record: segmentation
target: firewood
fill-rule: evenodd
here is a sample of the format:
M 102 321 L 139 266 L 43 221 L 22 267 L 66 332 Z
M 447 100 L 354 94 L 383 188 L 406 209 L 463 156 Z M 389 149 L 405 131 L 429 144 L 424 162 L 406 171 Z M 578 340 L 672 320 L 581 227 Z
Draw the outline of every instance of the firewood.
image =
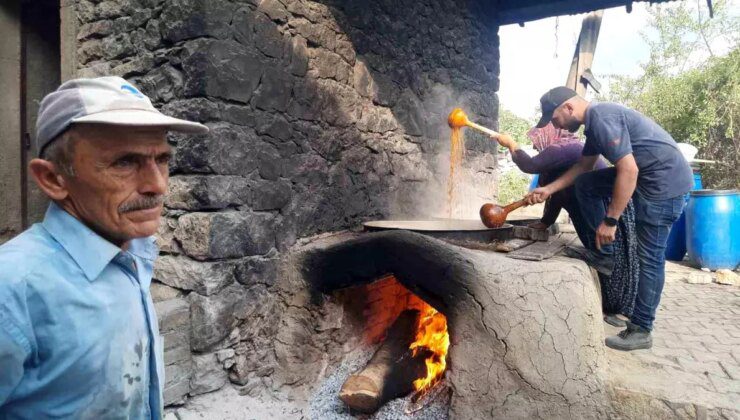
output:
M 420 314 L 416 309 L 403 311 L 389 328 L 384 341 L 362 371 L 349 377 L 345 382 L 339 394 L 339 398 L 352 409 L 364 413 L 373 413 L 384 404 L 391 399 L 406 395 L 413 390 L 413 381 L 426 375 L 426 368 L 424 360 L 431 354 L 419 351 L 415 357 L 409 347 L 414 340 Z

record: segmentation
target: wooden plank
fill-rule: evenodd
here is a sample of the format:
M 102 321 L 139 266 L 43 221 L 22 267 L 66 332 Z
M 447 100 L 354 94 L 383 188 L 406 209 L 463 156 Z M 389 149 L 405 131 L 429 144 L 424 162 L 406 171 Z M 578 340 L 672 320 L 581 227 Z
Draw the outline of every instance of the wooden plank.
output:
M 512 239 L 497 244 L 494 251 L 508 253 L 532 244 L 535 241 L 524 239 Z
M 536 242 L 531 245 L 521 248 L 506 255 L 511 258 L 535 261 L 539 261 L 550 258 L 562 250 L 567 245 L 574 241 L 576 239 L 576 235 L 565 233 L 557 235 L 547 242 Z

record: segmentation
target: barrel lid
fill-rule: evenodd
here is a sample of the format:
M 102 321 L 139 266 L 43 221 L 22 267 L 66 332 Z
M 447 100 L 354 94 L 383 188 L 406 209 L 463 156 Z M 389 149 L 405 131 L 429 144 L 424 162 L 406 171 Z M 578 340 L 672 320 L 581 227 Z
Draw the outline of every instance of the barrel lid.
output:
M 689 192 L 691 196 L 716 196 L 733 195 L 740 194 L 740 191 L 736 190 L 724 190 L 702 189 L 697 190 L 693 190 Z

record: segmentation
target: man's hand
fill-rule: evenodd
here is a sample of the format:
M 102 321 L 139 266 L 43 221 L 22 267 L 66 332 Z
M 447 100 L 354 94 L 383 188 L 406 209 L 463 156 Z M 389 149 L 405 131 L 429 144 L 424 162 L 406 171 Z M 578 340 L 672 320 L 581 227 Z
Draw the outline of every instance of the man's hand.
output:
M 615 226 L 612 227 L 608 226 L 602 221 L 597 230 L 595 239 L 596 243 L 596 247 L 599 251 L 602 245 L 607 245 L 611 243 L 615 240 L 616 231 L 617 227 Z
M 510 149 L 517 146 L 516 142 L 511 136 L 507 134 L 499 133 L 498 136 L 491 136 L 491 138 L 495 140 L 502 146 Z
M 529 206 L 530 205 L 545 202 L 549 198 L 552 193 L 547 185 L 543 187 L 539 187 L 528 193 L 524 198 Z
M 548 228 L 548 225 L 540 221 L 536 221 L 538 222 L 534 222 L 527 225 L 528 228 L 530 228 L 538 230 L 544 230 Z

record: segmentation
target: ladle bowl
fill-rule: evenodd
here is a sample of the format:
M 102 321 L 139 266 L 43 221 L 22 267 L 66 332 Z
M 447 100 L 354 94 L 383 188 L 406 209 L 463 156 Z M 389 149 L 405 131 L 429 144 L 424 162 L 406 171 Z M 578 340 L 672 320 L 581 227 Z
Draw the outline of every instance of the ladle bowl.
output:
M 525 200 L 519 200 L 504 207 L 491 203 L 486 203 L 481 207 L 479 212 L 482 223 L 489 228 L 499 228 L 504 224 L 509 213 L 527 204 Z
M 477 124 L 469 120 L 467 116 L 464 111 L 460 108 L 455 108 L 448 116 L 448 125 L 453 129 L 458 129 L 466 126 L 482 132 L 494 137 L 498 137 L 499 133 L 495 131 Z

